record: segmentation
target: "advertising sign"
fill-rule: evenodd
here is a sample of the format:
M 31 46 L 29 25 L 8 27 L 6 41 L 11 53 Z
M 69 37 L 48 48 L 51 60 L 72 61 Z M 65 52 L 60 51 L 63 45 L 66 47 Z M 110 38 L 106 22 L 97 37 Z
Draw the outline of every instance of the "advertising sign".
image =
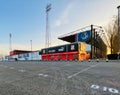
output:
M 68 51 L 70 52 L 79 50 L 78 49 L 78 43 L 76 43 L 68 45 Z
M 58 54 L 60 52 L 66 52 L 66 46 L 59 46 L 57 49 Z
M 47 54 L 47 49 L 42 49 L 40 53 L 41 54 Z
M 55 53 L 66 52 L 66 46 L 57 46 L 59 47 L 54 47 L 48 48 L 47 52 L 49 53 L 47 54 Z
M 85 42 L 91 39 L 91 30 L 88 30 L 80 33 L 78 33 L 77 37 L 78 41 L 83 42 Z

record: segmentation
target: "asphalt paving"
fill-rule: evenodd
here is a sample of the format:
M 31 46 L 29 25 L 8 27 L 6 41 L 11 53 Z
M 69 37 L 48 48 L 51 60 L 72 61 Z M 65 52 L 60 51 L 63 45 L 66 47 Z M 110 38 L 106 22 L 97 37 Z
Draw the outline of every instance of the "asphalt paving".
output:
M 87 61 L 19 61 L 13 62 L 15 61 L 7 62 L 0 62 L 0 95 L 120 95 L 120 61 L 111 61 L 107 62 L 103 60 L 98 62 L 94 60 L 93 60 L 89 62 Z

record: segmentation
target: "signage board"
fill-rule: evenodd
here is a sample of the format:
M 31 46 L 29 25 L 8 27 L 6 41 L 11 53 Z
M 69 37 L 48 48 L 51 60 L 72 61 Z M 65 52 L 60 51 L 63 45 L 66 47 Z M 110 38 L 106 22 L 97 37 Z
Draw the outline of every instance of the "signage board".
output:
M 63 46 L 52 47 L 44 49 L 41 50 L 41 54 L 48 54 L 57 53 L 66 52 L 66 45 L 61 45 Z
M 77 40 L 81 42 L 85 42 L 91 39 L 91 30 L 88 30 L 77 34 Z
M 77 51 L 78 51 L 78 43 L 72 43 L 74 44 L 69 44 L 68 47 L 68 52 Z
M 42 49 L 40 53 L 41 54 L 47 54 L 47 49 Z

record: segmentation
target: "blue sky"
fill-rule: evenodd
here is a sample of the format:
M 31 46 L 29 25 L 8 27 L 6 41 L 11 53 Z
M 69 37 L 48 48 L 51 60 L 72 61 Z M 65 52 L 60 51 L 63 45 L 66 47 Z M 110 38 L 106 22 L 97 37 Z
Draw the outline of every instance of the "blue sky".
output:
M 12 36 L 12 49 L 21 49 L 30 50 L 30 40 L 34 41 L 33 42 L 33 50 L 38 50 L 45 47 L 45 41 L 46 21 L 46 16 L 45 9 L 46 5 L 50 3 L 52 4 L 52 8 L 49 15 L 50 22 L 49 23 L 51 35 L 51 46 L 63 44 L 66 42 L 60 41 L 57 38 L 62 35 L 89 25 L 92 24 L 98 25 L 105 26 L 107 25 L 114 15 L 117 15 L 117 6 L 120 5 L 120 0 L 0 0 L 0 50 L 0 54 L 4 55 L 9 53 L 9 35 L 11 32 Z

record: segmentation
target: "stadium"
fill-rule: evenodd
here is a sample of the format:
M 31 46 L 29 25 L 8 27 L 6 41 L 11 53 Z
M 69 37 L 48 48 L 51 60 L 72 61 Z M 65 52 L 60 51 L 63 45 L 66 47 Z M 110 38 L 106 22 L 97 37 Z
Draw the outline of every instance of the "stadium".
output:
M 115 2 L 112 0 L 96 0 L 88 2 L 88 0 L 51 0 L 53 4 L 57 11 L 53 10 L 56 14 L 52 14 L 52 17 L 60 16 L 60 12 L 63 12 L 62 17 L 63 18 L 58 18 L 57 28 L 53 28 L 52 34 L 56 32 L 57 38 L 55 39 L 56 34 L 53 34 L 54 46 L 51 46 L 49 36 L 50 36 L 49 29 L 49 23 L 46 23 L 46 28 L 45 43 L 44 43 L 43 38 L 44 35 L 42 29 L 40 31 L 40 25 L 36 22 L 32 23 L 31 18 L 33 21 L 37 20 L 40 24 L 45 25 L 38 20 L 36 12 L 40 13 L 40 12 L 44 6 L 45 10 L 45 2 L 48 2 L 49 0 L 19 0 L 21 1 L 13 0 L 7 0 L 8 2 L 2 0 L 0 10 L 2 8 L 7 9 L 5 8 L 11 9 L 12 5 L 12 11 L 8 10 L 8 11 L 4 10 L 4 12 L 1 11 L 1 15 L 5 16 L 4 13 L 6 11 L 8 19 L 12 12 L 11 16 L 16 20 L 17 19 L 16 24 L 13 19 L 10 21 L 10 25 L 13 21 L 15 23 L 13 27 L 7 26 L 8 22 L 0 24 L 5 26 L 0 28 L 3 28 L 3 30 L 8 29 L 10 32 L 10 47 L 9 54 L 0 60 L 0 95 L 120 95 L 120 54 L 119 49 L 116 54 L 107 55 L 108 51 L 108 46 L 107 42 L 112 45 L 116 45 L 120 49 L 120 41 L 118 38 L 118 43 L 113 44 L 111 38 L 109 41 L 107 33 L 104 28 L 98 25 L 90 25 L 89 24 L 93 22 L 90 20 L 97 20 L 97 24 L 99 24 L 97 19 L 98 15 L 101 18 L 106 16 L 105 13 L 109 13 L 108 9 L 110 8 L 110 13 L 114 7 L 110 6 Z M 51 4 L 47 4 L 46 9 L 46 22 L 49 21 L 48 17 L 48 13 L 51 9 Z M 82 22 L 83 26 L 88 24 L 89 26 L 84 27 L 79 29 L 76 25 L 75 23 L 82 25 L 79 23 L 77 23 L 76 19 L 77 18 L 78 22 Z M 20 19 L 20 22 L 19 22 L 19 18 L 17 12 L 20 12 L 19 16 L 25 17 L 25 14 L 27 14 L 27 21 Z M 16 39 L 11 39 L 11 34 L 14 33 L 14 36 L 17 30 L 18 37 L 14 38 Z M 41 44 L 45 44 L 44 48 L 41 46 L 38 48 L 34 49 L 35 45 L 37 47 L 36 43 Z M 24 41 L 24 47 L 23 45 L 19 48 L 14 49 L 18 43 L 23 44 L 22 41 Z M 66 24 L 69 17 L 75 18 L 69 23 L 68 27 Z M 31 47 L 29 47 L 28 42 L 26 46 L 25 39 L 31 39 L 30 42 Z M 58 28 L 63 24 L 64 28 L 71 28 L 69 30 L 63 29 Z M 117 36 L 115 39 L 119 36 L 120 32 L 120 27 L 118 27 Z M 20 23 L 21 21 L 25 29 L 22 29 L 21 25 L 15 26 Z M 78 28 L 72 30 L 72 29 L 70 24 L 75 24 L 73 26 Z M 91 6 L 96 13 L 96 15 L 92 13 Z M 61 43 L 54 43 L 57 39 L 61 41 Z M 100 9 L 103 9 L 104 14 L 101 14 Z M 12 40 L 13 40 L 15 47 L 11 44 Z M 118 8 L 119 15 L 120 13 L 120 5 Z M 2 50 L 8 51 L 4 47 Z M 15 18 L 12 14 L 16 13 Z M 4 43 L 7 37 L 4 37 Z M 118 15 L 119 19 L 117 20 L 120 21 L 120 16 Z M 72 15 L 68 14 L 72 11 Z M 40 14 L 41 17 L 43 21 L 42 14 Z M 37 26 L 39 27 L 38 31 L 37 33 Z M 36 42 L 34 38 L 38 38 Z M 27 8 L 27 11 L 22 9 Z M 61 31 L 63 31 L 64 35 L 60 35 L 63 33 Z M 38 32 L 42 33 L 40 36 Z M 29 22 L 32 26 L 28 25 Z M 28 11 L 31 13 L 28 15 Z M 59 34 L 57 30 L 61 32 Z M 114 60 L 108 60 L 110 59 L 116 59 Z M 111 51 L 113 51 L 112 48 L 111 46 Z M 76 7 L 75 9 L 72 7 Z M 62 20 L 62 22 L 58 19 Z M 83 22 L 89 23 L 87 24 Z M 5 31 L 1 31 L 1 33 Z M 32 39 L 34 43 L 32 43 Z M 59 8 L 62 10 L 60 11 Z M 3 51 L 0 52 L 3 53 Z
M 91 25 L 84 28 L 80 29 L 77 30 L 61 36 L 57 38 L 64 41 L 69 42 L 69 44 L 65 44 L 63 45 L 57 46 L 46 48 L 44 48 L 40 50 L 35 51 L 17 50 L 10 51 L 10 55 L 6 56 L 3 60 L 41 60 L 45 61 L 46 60 L 51 61 L 49 60 L 61 61 L 59 60 L 63 61 L 70 60 L 68 61 L 77 60 L 86 60 L 99 58 L 100 59 L 105 59 L 107 54 L 107 47 L 105 43 L 105 37 L 106 37 L 103 30 L 100 26 Z M 87 46 L 88 44 L 90 47 L 89 51 L 86 50 Z

